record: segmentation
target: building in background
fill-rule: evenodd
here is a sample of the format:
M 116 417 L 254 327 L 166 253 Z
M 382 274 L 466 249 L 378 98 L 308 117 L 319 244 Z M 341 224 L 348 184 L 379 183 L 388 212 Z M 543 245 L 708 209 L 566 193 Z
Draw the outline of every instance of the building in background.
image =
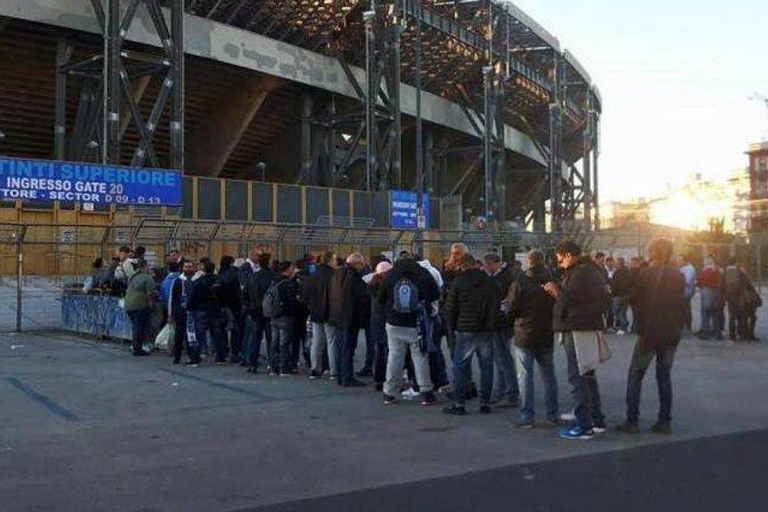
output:
M 768 141 L 764 141 L 757 143 L 751 144 L 747 153 L 749 160 L 749 179 L 750 187 L 749 200 L 751 223 L 750 232 L 755 233 L 765 232 L 768 228 Z
M 650 223 L 651 217 L 651 202 L 644 198 L 634 199 L 636 200 L 622 201 L 614 201 L 610 202 L 606 216 L 605 222 L 603 224 L 604 228 L 622 228 L 629 225 Z

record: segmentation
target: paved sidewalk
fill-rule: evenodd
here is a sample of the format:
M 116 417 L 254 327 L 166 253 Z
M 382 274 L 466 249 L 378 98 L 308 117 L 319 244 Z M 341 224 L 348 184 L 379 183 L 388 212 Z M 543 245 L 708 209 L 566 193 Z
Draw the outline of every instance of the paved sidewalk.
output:
M 768 346 L 764 344 L 730 346 L 687 339 L 680 348 L 675 369 L 675 435 L 666 438 L 648 434 L 627 438 L 609 432 L 587 443 L 556 440 L 554 429 L 543 427 L 530 432 L 512 429 L 513 412 L 500 410 L 488 416 L 446 417 L 439 407 L 426 408 L 411 402 L 385 408 L 374 388 L 343 389 L 328 381 L 310 381 L 305 377 L 279 378 L 245 373 L 241 367 L 205 365 L 193 370 L 171 365 L 168 356 L 133 359 L 125 348 L 89 342 L 61 334 L 28 334 L 0 337 L 0 490 L 4 510 L 154 510 L 219 511 L 237 510 L 439 478 L 467 476 L 483 470 L 516 471 L 528 465 L 562 461 L 574 457 L 637 452 L 630 449 L 698 439 L 768 429 L 768 402 L 764 398 L 768 383 Z M 615 357 L 599 374 L 609 424 L 622 420 L 626 372 L 633 338 L 611 336 Z M 655 383 L 652 370 L 646 380 L 643 399 L 643 428 L 650 426 L 657 409 Z M 560 398 L 565 410 L 570 404 L 561 349 L 557 354 Z M 657 464 L 664 464 L 665 450 L 655 450 Z M 718 461 L 723 472 L 739 460 Z M 540 412 L 544 410 L 539 388 Z

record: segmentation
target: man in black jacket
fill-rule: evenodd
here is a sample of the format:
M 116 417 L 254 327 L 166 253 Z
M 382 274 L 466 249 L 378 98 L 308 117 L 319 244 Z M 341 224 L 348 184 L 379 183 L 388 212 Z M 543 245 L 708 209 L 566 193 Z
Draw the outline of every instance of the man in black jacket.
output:
M 263 315 L 262 306 L 264 297 L 275 276 L 270 267 L 271 257 L 270 253 L 259 253 L 258 258 L 258 268 L 253 272 L 248 274 L 243 294 L 243 304 L 249 325 L 246 343 L 246 356 L 248 363 L 248 372 L 256 373 L 260 356 L 262 339 L 266 337 L 268 357 L 269 358 L 272 336 L 270 321 Z
M 627 388 L 627 418 L 625 423 L 617 427 L 618 431 L 629 433 L 638 433 L 639 407 L 643 378 L 651 362 L 656 358 L 656 373 L 660 402 L 660 410 L 657 423 L 650 429 L 656 433 L 671 433 L 671 418 L 672 396 L 671 371 L 677 346 L 681 338 L 681 330 L 685 320 L 685 279 L 677 267 L 671 264 L 673 246 L 669 240 L 659 239 L 652 242 L 649 250 L 651 265 L 639 273 L 633 291 L 633 302 L 637 305 L 638 321 L 638 337 L 630 365 Z
M 618 335 L 622 335 L 626 334 L 629 328 L 629 322 L 627 316 L 632 286 L 632 274 L 629 268 L 627 268 L 623 257 L 618 257 L 616 261 L 617 266 L 610 281 L 610 285 L 612 296 L 612 315 Z
M 331 283 L 336 267 L 336 254 L 331 251 L 327 251 L 321 255 L 319 264 L 314 274 L 306 279 L 301 291 L 301 300 L 307 307 L 312 325 L 312 341 L 310 358 L 312 366 L 310 379 L 316 379 L 322 377 L 324 351 L 327 350 L 331 375 L 332 380 L 336 378 L 336 328 L 328 323 L 330 311 L 330 291 Z
M 553 314 L 553 330 L 561 334 L 568 362 L 568 373 L 575 405 L 576 424 L 560 431 L 560 437 L 567 439 L 591 439 L 594 432 L 604 432 L 606 428 L 602 412 L 598 384 L 594 370 L 588 371 L 582 375 L 579 368 L 573 332 L 585 332 L 594 333 L 596 339 L 605 326 L 603 315 L 610 303 L 610 297 L 602 271 L 589 256 L 582 256 L 581 248 L 574 241 L 566 240 L 557 247 L 556 252 L 558 263 L 564 270 L 561 283 L 550 282 L 545 285 L 545 290 L 556 299 Z
M 188 304 L 188 311 L 194 315 L 196 334 L 197 340 L 202 348 L 210 347 L 210 351 L 214 354 L 216 363 L 224 363 L 226 359 L 226 349 L 220 307 L 216 297 L 215 286 L 217 279 L 213 262 L 206 258 L 200 262 L 198 274 L 192 280 L 192 286 Z M 210 338 L 210 345 L 206 342 Z
M 454 369 L 454 404 L 443 409 L 446 414 L 465 415 L 465 405 L 466 389 L 471 376 L 471 367 L 473 355 L 478 355 L 481 376 L 480 395 L 480 413 L 491 413 L 489 402 L 493 384 L 494 356 L 494 334 L 497 329 L 501 294 L 499 288 L 485 272 L 477 267 L 475 257 L 467 253 L 461 260 L 461 274 L 457 277 L 448 293 L 445 304 L 447 329 L 456 333 L 456 347 L 453 361 Z
M 512 336 L 510 323 L 507 315 L 503 313 L 501 303 L 497 307 L 498 313 L 497 328 L 494 334 L 495 381 L 496 385 L 494 402 L 496 407 L 518 407 L 519 389 L 515 363 L 510 350 L 510 343 Z M 517 277 L 512 267 L 502 260 L 498 253 L 491 252 L 484 255 L 483 259 L 484 269 L 498 287 L 502 299 L 506 297 L 512 283 Z
M 517 370 L 521 386 L 522 400 L 516 425 L 521 428 L 532 428 L 534 424 L 534 404 L 535 400 L 533 371 L 535 361 L 538 365 L 544 382 L 547 412 L 547 421 L 552 425 L 557 425 L 559 421 L 558 391 L 554 365 L 554 333 L 552 327 L 552 315 L 554 300 L 544 289 L 545 285 L 553 280 L 551 273 L 545 265 L 544 253 L 539 250 L 532 250 L 528 255 L 529 269 L 511 284 L 507 299 L 509 315 L 513 320 Z
M 437 284 L 428 271 L 417 263 L 410 254 L 405 254 L 387 274 L 386 279 L 379 289 L 377 298 L 385 307 L 387 340 L 389 350 L 386 381 L 384 385 L 384 404 L 394 404 L 402 389 L 403 369 L 406 352 L 409 347 L 423 405 L 433 405 L 436 401 L 429 369 L 428 353 L 423 352 L 419 342 L 418 321 L 418 314 L 420 306 L 429 312 L 430 305 L 441 297 Z
M 242 346 L 244 327 L 244 322 L 242 311 L 241 291 L 238 270 L 233 267 L 234 257 L 226 255 L 220 259 L 220 270 L 218 280 L 214 288 L 217 297 L 222 310 L 222 319 L 225 329 L 224 333 L 229 339 L 230 363 L 240 363 L 242 355 Z
M 272 334 L 270 342 L 272 345 L 269 351 L 270 375 L 277 375 L 284 377 L 298 372 L 294 369 L 293 360 L 293 349 L 295 317 L 299 308 L 298 299 L 298 287 L 296 282 L 293 278 L 293 264 L 289 261 L 276 263 L 274 279 L 270 287 L 279 299 L 280 310 L 273 311 L 269 319 Z
M 364 257 L 359 253 L 353 253 L 346 259 L 346 265 L 336 270 L 332 280 L 330 292 L 330 310 L 328 322 L 337 329 L 336 366 L 337 384 L 347 387 L 358 387 L 366 385 L 354 378 L 354 356 L 360 331 L 369 325 L 371 309 L 366 286 L 362 278 L 365 262 Z
M 187 366 L 196 367 L 200 362 L 200 347 L 195 332 L 194 315 L 187 309 L 193 285 L 191 280 L 195 272 L 195 267 L 192 261 L 185 261 L 182 268 L 182 275 L 174 281 L 171 287 L 170 298 L 169 316 L 168 321 L 175 325 L 174 352 L 173 364 L 180 364 L 182 352 L 185 348 L 188 358 Z

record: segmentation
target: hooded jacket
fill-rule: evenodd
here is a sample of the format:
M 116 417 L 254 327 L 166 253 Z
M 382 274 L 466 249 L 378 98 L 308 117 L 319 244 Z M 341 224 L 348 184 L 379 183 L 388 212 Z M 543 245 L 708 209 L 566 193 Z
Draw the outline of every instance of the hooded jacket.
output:
M 378 301 L 384 305 L 387 323 L 394 326 L 416 328 L 418 317 L 417 313 L 399 313 L 393 309 L 394 291 L 395 286 L 401 279 L 406 278 L 410 280 L 418 290 L 419 300 L 428 305 L 440 299 L 440 292 L 436 282 L 427 270 L 421 266 L 413 259 L 403 259 L 396 262 L 392 269 L 388 272 L 385 280 L 378 292 Z
M 509 315 L 513 320 L 515 345 L 521 348 L 530 349 L 541 349 L 552 348 L 554 344 L 553 320 L 553 308 L 555 301 L 543 288 L 545 284 L 552 281 L 552 273 L 543 265 L 536 265 L 528 270 L 511 284 L 507 298 L 509 305 Z
M 555 332 L 586 331 L 604 330 L 605 324 L 603 315 L 610 303 L 610 294 L 601 269 L 593 262 L 589 256 L 582 256 L 576 259 L 575 264 L 564 271 L 560 287 L 560 293 L 554 307 L 553 328 Z
M 497 327 L 501 295 L 499 288 L 494 282 L 482 269 L 468 269 L 460 274 L 454 281 L 452 286 L 447 295 L 445 306 L 447 327 L 451 331 L 476 333 L 495 331 Z

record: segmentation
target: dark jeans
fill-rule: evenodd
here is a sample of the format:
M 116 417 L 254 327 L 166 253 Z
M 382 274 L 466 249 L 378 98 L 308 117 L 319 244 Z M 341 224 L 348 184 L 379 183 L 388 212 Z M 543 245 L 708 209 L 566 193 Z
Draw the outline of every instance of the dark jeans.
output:
M 386 380 L 386 372 L 388 357 L 388 347 L 385 323 L 372 321 L 370 331 L 375 353 L 373 370 L 374 376 L 374 382 L 377 384 L 383 384 Z
M 729 336 L 731 340 L 739 339 L 744 340 L 748 339 L 747 328 L 747 321 L 744 314 L 743 309 L 738 303 L 738 299 L 733 299 L 729 298 L 727 302 L 728 308 L 728 314 Z
M 135 353 L 141 351 L 144 344 L 149 343 L 150 320 L 151 316 L 151 309 L 148 308 L 139 310 L 127 311 L 127 315 L 131 321 L 132 329 L 132 349 Z
M 672 395 L 671 372 L 677 347 L 671 346 L 650 347 L 640 338 L 636 343 L 630 365 L 627 387 L 627 422 L 637 423 L 639 419 L 639 408 L 643 378 L 654 357 L 656 358 L 656 377 L 658 388 L 660 407 L 658 419 L 660 423 L 669 423 L 671 419 Z
M 612 311 L 615 322 L 615 327 L 620 330 L 627 331 L 629 327 L 629 322 L 627 316 L 629 301 L 629 296 L 617 296 L 612 298 Z
M 340 333 L 338 341 L 336 345 L 337 354 L 336 359 L 336 372 L 337 384 L 342 385 L 349 385 L 354 379 L 354 356 L 358 340 L 359 329 L 345 327 L 340 329 Z
M 179 363 L 181 359 L 182 351 L 186 346 L 187 354 L 191 363 L 197 364 L 200 363 L 200 353 L 199 344 L 197 341 L 190 343 L 187 336 L 187 313 L 182 311 L 175 319 L 174 355 L 174 362 Z
M 364 365 L 362 371 L 371 372 L 375 361 L 375 340 L 371 331 L 371 327 L 366 327 L 364 331 L 366 343 L 366 352 Z
M 245 324 L 246 320 L 240 312 L 235 312 L 225 307 L 222 312 L 224 327 L 224 343 L 228 344 L 229 354 L 233 362 L 239 361 L 242 356 L 243 341 L 245 338 Z
M 307 316 L 303 315 L 300 315 L 295 318 L 294 325 L 294 339 L 292 347 L 292 362 L 293 368 L 298 369 L 300 362 L 300 358 L 303 357 L 307 367 L 311 366 L 309 349 L 309 345 L 307 343 Z
M 481 375 L 480 398 L 481 405 L 487 405 L 490 399 L 493 383 L 494 361 L 494 346 L 493 342 L 494 332 L 470 333 L 457 332 L 456 337 L 456 342 L 453 362 L 454 366 L 454 393 L 456 405 L 464 405 L 467 393 L 467 388 L 471 379 L 472 356 L 476 353 L 478 357 Z
M 261 351 L 262 338 L 266 337 L 268 352 L 271 345 L 272 335 L 271 324 L 269 319 L 255 315 L 249 315 L 247 321 L 249 322 L 249 326 L 247 330 L 248 336 L 246 340 L 246 359 L 249 365 L 255 368 L 258 364 Z
M 268 340 L 271 346 L 268 356 L 271 371 L 277 374 L 282 373 L 286 373 L 293 369 L 292 354 L 293 350 L 294 330 L 294 320 L 291 318 L 287 319 L 281 319 L 271 322 L 271 339 Z
M 212 352 L 215 354 L 217 360 L 221 360 L 225 359 L 227 350 L 226 339 L 219 311 L 194 311 L 196 336 L 201 347 L 205 347 L 208 334 L 210 334 L 210 344 Z
M 574 412 L 577 422 L 583 429 L 588 430 L 592 429 L 594 423 L 603 424 L 604 418 L 601 408 L 601 400 L 596 375 L 594 370 L 581 375 L 579 371 L 573 336 L 573 332 L 563 332 L 562 336 L 568 364 L 568 376 L 572 389 L 572 395 L 574 403 Z

